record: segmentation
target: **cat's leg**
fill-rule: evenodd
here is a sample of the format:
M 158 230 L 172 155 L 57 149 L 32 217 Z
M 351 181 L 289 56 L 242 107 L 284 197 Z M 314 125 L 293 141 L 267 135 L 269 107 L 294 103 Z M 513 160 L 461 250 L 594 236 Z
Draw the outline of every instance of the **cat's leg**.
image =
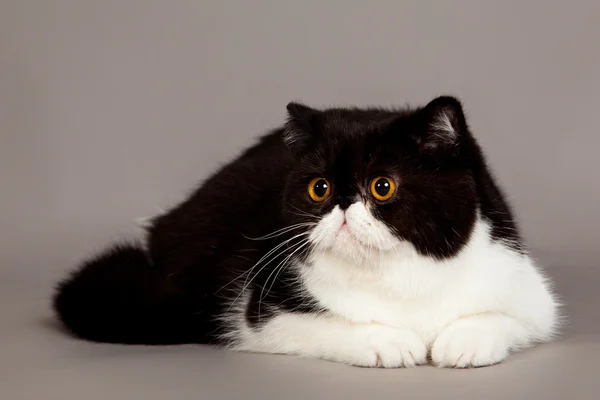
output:
M 293 313 L 284 313 L 276 316 L 263 325 L 252 328 L 247 326 L 243 331 L 235 349 L 243 351 L 294 355 L 313 358 L 318 358 L 365 367 L 409 367 L 426 363 L 427 350 L 424 343 L 415 332 L 409 329 L 376 324 L 356 324 L 333 317 L 324 315 Z
M 504 360 L 511 350 L 517 350 L 529 346 L 533 340 L 532 332 L 523 324 L 507 315 L 496 313 L 487 313 L 461 318 L 449 325 L 442 331 L 434 342 L 431 351 L 431 357 L 434 364 L 441 367 L 451 367 L 462 368 L 486 366 L 495 364 Z

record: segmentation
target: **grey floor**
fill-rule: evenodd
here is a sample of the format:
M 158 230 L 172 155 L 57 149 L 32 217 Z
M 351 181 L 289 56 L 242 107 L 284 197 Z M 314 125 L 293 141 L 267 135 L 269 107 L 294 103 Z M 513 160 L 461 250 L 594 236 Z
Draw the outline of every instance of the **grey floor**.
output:
M 74 339 L 66 335 L 52 317 L 47 300 L 51 284 L 21 282 L 17 285 L 3 285 L 0 291 L 0 308 L 2 315 L 0 330 L 0 399 L 87 399 L 270 399 L 357 398 L 398 399 L 402 398 L 565 399 L 597 399 L 600 388 L 600 321 L 598 307 L 600 303 L 600 268 L 564 267 L 548 269 L 566 303 L 565 311 L 569 317 L 567 328 L 561 340 L 513 356 L 503 364 L 492 367 L 469 370 L 449 370 L 425 367 L 403 370 L 363 369 L 321 361 L 282 356 L 238 354 L 202 346 L 145 347 L 94 344 Z M 1 282 L 11 282 L 8 277 Z

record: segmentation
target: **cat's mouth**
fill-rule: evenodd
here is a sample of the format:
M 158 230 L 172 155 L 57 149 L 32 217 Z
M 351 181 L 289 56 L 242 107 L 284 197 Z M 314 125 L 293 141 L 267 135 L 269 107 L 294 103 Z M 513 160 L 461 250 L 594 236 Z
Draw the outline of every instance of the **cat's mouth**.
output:
M 347 240 L 356 245 L 362 245 L 361 241 L 360 241 L 358 236 L 355 234 L 346 221 L 344 221 L 340 226 L 337 231 L 335 237 L 337 242 L 342 242 L 337 244 L 343 244 L 347 245 Z
M 324 216 L 310 234 L 310 239 L 315 245 L 324 250 L 331 250 L 342 255 L 359 255 L 370 254 L 376 250 L 387 251 L 396 245 L 397 240 L 382 223 L 377 222 L 364 203 L 357 202 L 344 211 L 337 206 L 328 215 Z

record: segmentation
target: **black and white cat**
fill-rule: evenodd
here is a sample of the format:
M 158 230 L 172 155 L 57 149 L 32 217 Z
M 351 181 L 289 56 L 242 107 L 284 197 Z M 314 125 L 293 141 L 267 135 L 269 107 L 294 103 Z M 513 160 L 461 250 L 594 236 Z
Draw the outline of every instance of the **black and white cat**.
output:
M 423 107 L 402 110 L 337 108 L 318 110 L 293 102 L 287 106 L 289 118 L 285 126 L 262 137 L 260 141 L 209 178 L 182 204 L 152 220 L 145 244 L 120 244 L 87 261 L 58 287 L 53 306 L 62 321 L 77 336 L 94 341 L 136 344 L 212 343 L 241 351 L 287 354 L 324 359 L 361 366 L 408 367 L 429 362 L 442 367 L 472 367 L 496 364 L 513 352 L 553 338 L 557 329 L 557 303 L 548 281 L 529 258 L 506 201 L 490 173 L 481 150 L 469 130 L 459 100 L 441 96 Z

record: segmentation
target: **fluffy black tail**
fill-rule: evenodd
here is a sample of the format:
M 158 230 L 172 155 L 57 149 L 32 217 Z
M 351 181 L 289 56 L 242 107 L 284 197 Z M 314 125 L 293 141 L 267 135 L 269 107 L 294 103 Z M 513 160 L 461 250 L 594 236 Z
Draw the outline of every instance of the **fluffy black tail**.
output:
M 122 245 L 114 247 L 85 263 L 68 278 L 59 284 L 53 302 L 53 306 L 60 319 L 72 333 L 79 337 L 93 341 L 129 344 L 173 344 L 199 342 L 202 335 L 198 332 L 199 315 L 190 309 L 190 305 L 176 292 L 169 288 L 167 279 L 162 272 L 153 267 L 143 249 L 132 245 Z

